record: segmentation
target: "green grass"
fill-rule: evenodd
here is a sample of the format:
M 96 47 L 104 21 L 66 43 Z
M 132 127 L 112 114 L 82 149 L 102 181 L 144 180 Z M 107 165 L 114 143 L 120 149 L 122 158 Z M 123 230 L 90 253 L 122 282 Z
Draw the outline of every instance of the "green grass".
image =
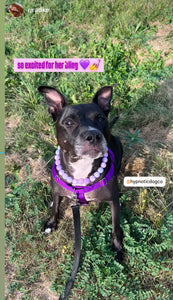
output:
M 121 193 L 121 226 L 124 232 L 124 241 L 125 255 L 122 265 L 118 264 L 110 247 L 111 233 L 111 216 L 109 207 L 106 203 L 99 206 L 93 204 L 81 209 L 82 231 L 82 253 L 80 265 L 70 299 L 93 300 L 114 299 L 145 299 L 170 300 L 173 294 L 171 283 L 172 257 L 171 248 L 172 206 L 172 191 L 171 184 L 173 161 L 172 151 L 173 83 L 173 65 L 165 65 L 165 61 L 172 57 L 172 51 L 163 56 L 161 51 L 155 52 L 148 42 L 153 40 L 159 26 L 172 25 L 173 1 L 165 0 L 148 2 L 130 1 L 57 1 L 36 2 L 23 1 L 24 13 L 20 18 L 14 18 L 6 12 L 6 101 L 5 105 L 7 126 L 6 133 L 6 231 L 8 299 L 14 299 L 18 296 L 22 299 L 52 299 L 61 293 L 71 272 L 73 261 L 73 223 L 70 202 L 66 199 L 61 209 L 61 217 L 57 231 L 49 236 L 44 236 L 43 227 L 50 213 L 51 189 L 48 183 L 56 144 L 54 128 L 42 96 L 37 92 L 37 86 L 46 84 L 57 87 L 68 99 L 71 104 L 88 103 L 98 88 L 105 85 L 118 83 L 114 90 L 110 120 L 119 114 L 120 118 L 112 129 L 112 133 L 119 136 L 123 144 L 124 153 L 121 172 L 119 176 L 119 186 Z M 31 58 L 100 57 L 104 58 L 105 69 L 104 73 L 13 73 L 13 58 Z M 167 181 L 166 188 L 128 189 L 123 186 L 123 178 L 128 175 L 155 176 L 165 176 Z M 37 7 L 50 8 L 49 14 L 28 14 L 28 9 Z M 171 43 L 172 30 L 164 38 Z M 7 0 L 7 6 L 12 3 Z

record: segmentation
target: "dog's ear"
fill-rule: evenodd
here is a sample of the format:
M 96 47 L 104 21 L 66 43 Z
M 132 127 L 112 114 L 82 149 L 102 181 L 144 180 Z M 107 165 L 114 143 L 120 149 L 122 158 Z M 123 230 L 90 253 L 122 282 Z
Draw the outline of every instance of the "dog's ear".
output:
M 57 115 L 58 112 L 65 106 L 69 104 L 66 99 L 59 91 L 54 88 L 47 86 L 41 86 L 37 88 L 39 92 L 44 94 L 44 96 L 49 108 L 49 112 L 52 116 L 54 121 L 56 121 Z
M 106 116 L 108 116 L 108 114 L 110 111 L 110 103 L 112 98 L 113 92 L 113 86 L 104 86 L 97 91 L 92 100 L 93 103 L 95 103 L 102 109 Z

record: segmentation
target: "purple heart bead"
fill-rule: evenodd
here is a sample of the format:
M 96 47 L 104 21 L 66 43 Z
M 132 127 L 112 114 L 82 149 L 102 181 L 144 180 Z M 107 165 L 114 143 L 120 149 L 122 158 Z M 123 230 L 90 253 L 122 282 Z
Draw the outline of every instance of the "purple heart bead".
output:
M 81 66 L 84 70 L 89 66 L 90 62 L 89 60 L 80 60 L 80 64 Z

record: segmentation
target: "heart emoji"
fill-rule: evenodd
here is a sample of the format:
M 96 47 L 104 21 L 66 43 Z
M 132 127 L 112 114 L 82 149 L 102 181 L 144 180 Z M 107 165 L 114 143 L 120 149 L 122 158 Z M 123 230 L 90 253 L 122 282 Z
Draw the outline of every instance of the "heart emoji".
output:
M 89 60 L 80 60 L 80 64 L 81 66 L 84 70 L 89 66 L 90 62 Z

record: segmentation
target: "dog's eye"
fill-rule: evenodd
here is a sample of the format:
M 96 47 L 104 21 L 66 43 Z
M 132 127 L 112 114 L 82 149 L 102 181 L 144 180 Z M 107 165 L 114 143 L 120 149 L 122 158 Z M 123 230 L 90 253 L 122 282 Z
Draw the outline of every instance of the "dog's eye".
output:
M 65 125 L 68 127 L 71 127 L 73 125 L 73 121 L 70 119 L 69 119 L 65 121 Z
M 99 122 L 103 122 L 105 118 L 101 115 L 97 115 L 97 121 Z

